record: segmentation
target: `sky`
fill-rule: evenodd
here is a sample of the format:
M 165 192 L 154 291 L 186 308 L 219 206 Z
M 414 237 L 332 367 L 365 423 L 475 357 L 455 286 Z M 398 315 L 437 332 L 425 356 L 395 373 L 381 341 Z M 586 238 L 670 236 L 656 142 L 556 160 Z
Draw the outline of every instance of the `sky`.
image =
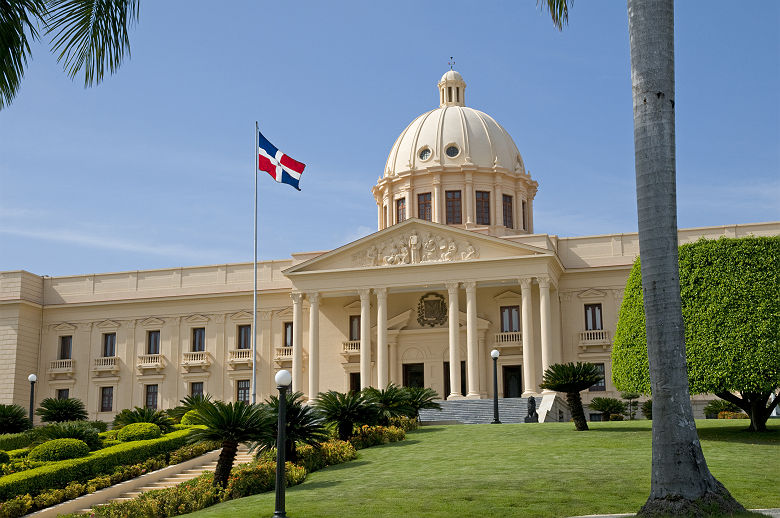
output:
M 92 89 L 66 76 L 45 42 L 35 45 L 20 91 L 12 105 L 0 111 L 0 271 L 23 269 L 39 275 L 66 275 L 252 261 L 254 122 L 279 149 L 307 164 L 299 192 L 261 173 L 259 188 L 259 259 L 285 259 L 295 252 L 332 249 L 377 230 L 377 209 L 370 190 L 382 173 L 393 141 L 416 116 L 438 106 L 437 82 L 453 57 L 467 84 L 467 105 L 492 115 L 514 138 L 529 173 L 540 183 L 534 206 L 535 232 L 571 236 L 636 231 L 632 103 L 626 3 L 619 1 L 574 2 L 566 28 L 559 33 L 534 1 L 256 2 L 171 1 L 142 3 L 140 20 L 130 33 L 132 55 L 117 72 Z M 780 220 L 780 3 L 768 1 L 751 10 L 733 1 L 677 2 L 675 16 L 678 224 L 680 228 Z

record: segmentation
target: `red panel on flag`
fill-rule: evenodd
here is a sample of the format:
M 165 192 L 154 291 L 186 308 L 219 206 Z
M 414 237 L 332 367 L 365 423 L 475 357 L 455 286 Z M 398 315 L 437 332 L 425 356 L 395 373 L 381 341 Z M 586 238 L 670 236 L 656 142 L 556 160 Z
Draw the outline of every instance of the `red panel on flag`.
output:
M 280 158 L 280 162 L 283 166 L 292 170 L 298 173 L 302 173 L 306 165 L 297 161 L 285 154 Z
M 275 178 L 276 174 L 276 164 L 263 155 L 259 155 L 258 168 L 260 170 L 265 171 Z

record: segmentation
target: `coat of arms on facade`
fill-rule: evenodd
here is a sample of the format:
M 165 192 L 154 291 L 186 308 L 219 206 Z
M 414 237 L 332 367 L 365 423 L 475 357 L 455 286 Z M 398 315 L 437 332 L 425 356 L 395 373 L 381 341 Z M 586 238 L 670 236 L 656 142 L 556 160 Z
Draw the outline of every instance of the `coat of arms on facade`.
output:
M 443 296 L 437 293 L 432 292 L 424 295 L 419 299 L 418 306 L 418 314 L 417 321 L 422 326 L 429 326 L 431 327 L 444 325 L 447 321 L 447 305 Z

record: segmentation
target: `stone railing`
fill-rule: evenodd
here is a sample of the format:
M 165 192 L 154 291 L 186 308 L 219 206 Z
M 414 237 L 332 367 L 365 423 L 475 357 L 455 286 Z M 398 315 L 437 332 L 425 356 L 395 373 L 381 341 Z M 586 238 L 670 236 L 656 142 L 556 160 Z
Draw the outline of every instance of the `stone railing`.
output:
M 58 360 L 54 360 L 50 362 L 49 369 L 50 372 L 73 372 L 73 359 L 60 359 Z
M 579 332 L 579 346 L 581 349 L 585 349 L 591 346 L 600 346 L 606 350 L 611 344 L 610 334 L 608 330 L 588 330 L 586 331 Z
M 233 368 L 238 364 L 244 363 L 251 366 L 253 360 L 252 357 L 252 349 L 234 349 L 228 351 L 228 361 L 229 365 Z
M 164 358 L 162 354 L 145 354 L 143 355 L 139 355 L 137 361 L 137 367 L 140 369 L 162 369 L 164 365 Z
M 104 357 L 94 358 L 93 365 L 93 371 L 119 371 L 119 358 L 115 356 L 110 357 Z
M 355 354 L 360 354 L 360 348 L 361 340 L 351 340 L 349 341 L 344 341 L 342 344 L 342 354 L 346 355 Z
M 516 346 L 522 343 L 522 332 L 518 331 L 516 332 L 506 332 L 496 333 L 494 336 L 494 342 L 496 346 Z
M 209 366 L 211 362 L 210 356 L 208 352 L 202 351 L 197 351 L 195 352 L 189 351 L 183 353 L 182 361 L 182 365 L 186 367 L 197 366 Z
M 291 359 L 293 354 L 293 347 L 276 347 L 276 354 L 275 359 Z

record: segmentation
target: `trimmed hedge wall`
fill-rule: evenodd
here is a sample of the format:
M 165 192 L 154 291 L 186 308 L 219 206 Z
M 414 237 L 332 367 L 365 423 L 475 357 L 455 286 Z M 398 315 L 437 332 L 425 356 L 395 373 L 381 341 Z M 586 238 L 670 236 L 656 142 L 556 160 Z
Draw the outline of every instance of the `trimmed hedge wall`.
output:
M 191 430 L 182 430 L 173 432 L 161 438 L 120 444 L 94 452 L 85 457 L 57 462 L 0 478 L 0 500 L 4 500 L 28 493 L 34 495 L 46 489 L 61 488 L 74 481 L 85 481 L 96 476 L 109 473 L 118 465 L 136 464 L 156 455 L 167 453 L 184 445 Z
M 8 434 L 0 434 L 0 450 L 8 451 L 28 447 L 32 442 L 32 436 L 26 432 L 20 432 L 22 433 Z
M 160 427 L 154 423 L 138 422 L 129 424 L 120 429 L 117 435 L 117 439 L 122 442 L 127 442 L 152 439 L 158 438 L 162 435 Z
M 86 456 L 90 450 L 88 445 L 83 440 L 72 438 L 60 438 L 50 440 L 32 449 L 28 456 L 29 460 L 50 461 L 58 461 L 68 459 L 72 459 Z

